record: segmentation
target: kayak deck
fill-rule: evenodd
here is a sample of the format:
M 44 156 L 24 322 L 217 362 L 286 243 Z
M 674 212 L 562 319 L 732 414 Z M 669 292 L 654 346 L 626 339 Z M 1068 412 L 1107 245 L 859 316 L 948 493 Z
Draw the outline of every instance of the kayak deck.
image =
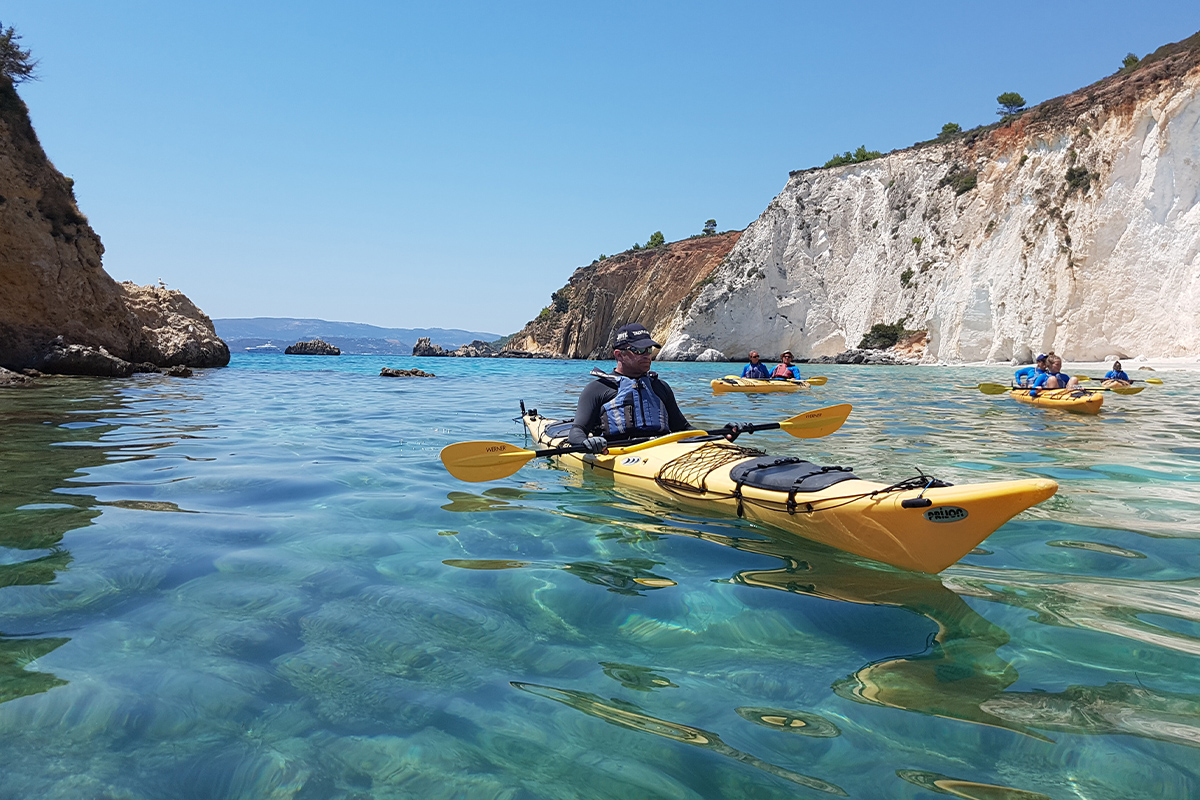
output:
M 713 509 L 755 520 L 797 536 L 897 567 L 934 574 L 955 563 L 1016 514 L 1054 495 L 1058 483 L 1044 478 L 952 486 L 923 475 L 890 485 L 858 479 L 852 474 L 816 491 L 785 491 L 737 482 L 730 474 L 752 462 L 764 460 L 762 452 L 731 444 L 717 437 L 701 436 L 652 447 L 629 455 L 566 454 L 554 457 L 563 465 L 608 478 L 614 482 L 664 495 L 683 505 Z M 564 444 L 570 425 L 541 416 L 532 409 L 521 417 L 535 442 L 552 448 Z M 842 468 L 816 468 L 822 473 Z
M 713 391 L 717 393 L 729 392 L 760 393 L 794 392 L 810 388 L 810 384 L 806 381 L 790 379 L 784 380 L 769 380 L 745 378 L 730 375 L 719 379 L 713 379 L 710 383 Z
M 1103 393 L 1086 389 L 1069 389 L 1039 390 L 1035 396 L 1030 389 L 1013 388 L 1009 393 L 1016 401 L 1035 406 L 1058 409 L 1076 413 L 1098 414 L 1103 404 Z

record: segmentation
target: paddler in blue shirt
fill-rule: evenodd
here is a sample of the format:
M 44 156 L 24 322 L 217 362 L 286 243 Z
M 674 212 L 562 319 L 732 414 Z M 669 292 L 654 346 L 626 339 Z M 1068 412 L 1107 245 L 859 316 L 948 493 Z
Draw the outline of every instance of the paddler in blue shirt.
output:
M 1078 378 L 1061 373 L 1062 360 L 1058 355 L 1048 354 L 1045 364 L 1045 371 L 1036 377 L 1032 385 L 1034 395 L 1038 389 L 1073 389 L 1078 388 Z
M 1131 386 L 1131 381 L 1127 373 L 1122 370 L 1121 362 L 1118 360 L 1114 362 L 1112 370 L 1106 373 L 1103 379 L 1103 386 Z
M 770 375 L 769 371 L 765 365 L 761 363 L 758 351 L 751 350 L 748 355 L 750 361 L 744 368 L 741 375 L 742 378 L 765 380 L 769 379 Z
M 790 350 L 786 350 L 780 355 L 781 363 L 777 365 L 771 373 L 771 379 L 776 380 L 802 380 L 798 368 L 792 364 L 793 355 Z
M 609 441 L 651 438 L 673 432 L 692 429 L 683 415 L 669 385 L 650 370 L 654 350 L 660 346 L 640 323 L 631 323 L 618 328 L 614 337 L 614 357 L 617 363 L 612 374 L 594 368 L 591 374 L 597 378 L 583 389 L 568 438 L 569 444 L 586 446 L 588 452 L 598 454 L 606 451 Z M 749 423 L 729 423 L 731 431 L 727 438 L 735 438 L 739 430 L 751 427 Z
M 1038 375 L 1043 374 L 1046 360 L 1048 356 L 1045 354 L 1039 354 L 1034 365 L 1027 366 L 1015 372 L 1014 385 L 1020 387 L 1029 387 L 1034 381 Z

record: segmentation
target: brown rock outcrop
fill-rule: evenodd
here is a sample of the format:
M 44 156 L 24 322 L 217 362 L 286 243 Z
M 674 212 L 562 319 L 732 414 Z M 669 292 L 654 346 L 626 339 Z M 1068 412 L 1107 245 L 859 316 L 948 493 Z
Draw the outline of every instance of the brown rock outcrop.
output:
M 211 320 L 179 291 L 115 282 L 102 268 L 103 245 L 76 205 L 72 181 L 57 171 L 45 155 L 30 122 L 26 108 L 10 82 L 0 78 L 0 364 L 11 369 L 37 368 L 47 372 L 82 369 L 101 370 L 103 374 L 120 374 L 127 369 L 106 359 L 124 362 L 150 362 L 156 365 L 224 366 L 229 360 L 228 348 L 216 335 Z
M 294 355 L 341 355 L 340 349 L 335 346 L 329 344 L 318 338 L 308 341 L 301 341 L 289 346 L 285 350 L 285 354 Z
M 451 354 L 458 357 L 497 357 L 499 354 L 490 344 L 481 340 L 473 340 L 471 343 L 461 346 L 456 350 Z
M 412 355 L 423 357 L 444 357 L 452 355 L 439 345 L 431 343 L 431 337 L 420 337 L 417 341 L 413 348 Z
M 687 239 L 651 249 L 625 252 L 577 269 L 565 287 L 552 294 L 552 304 L 512 338 L 508 347 L 559 358 L 604 358 L 609 357 L 612 331 L 621 324 L 636 321 L 646 326 L 660 343 L 666 341 L 667 327 L 678 310 L 688 306 L 713 271 L 730 252 L 742 233 L 734 231 Z

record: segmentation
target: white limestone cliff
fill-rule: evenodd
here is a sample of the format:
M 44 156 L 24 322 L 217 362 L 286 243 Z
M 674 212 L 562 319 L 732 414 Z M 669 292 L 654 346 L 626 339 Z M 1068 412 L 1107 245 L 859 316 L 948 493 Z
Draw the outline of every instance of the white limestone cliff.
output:
M 929 331 L 925 362 L 1029 360 L 1031 352 L 1053 350 L 1072 360 L 1099 360 L 1112 355 L 1158 357 L 1200 356 L 1200 49 L 1200 35 L 1152 54 L 1135 70 L 1043 104 L 1004 125 L 964 135 L 951 142 L 924 144 L 856 165 L 794 172 L 782 191 L 748 229 L 689 306 L 674 315 L 660 359 L 714 358 L 714 351 L 737 357 L 754 348 L 769 354 L 788 349 L 801 356 L 831 355 L 856 345 L 873 324 L 906 320 L 905 327 Z M 976 187 L 957 193 L 953 181 L 975 173 Z

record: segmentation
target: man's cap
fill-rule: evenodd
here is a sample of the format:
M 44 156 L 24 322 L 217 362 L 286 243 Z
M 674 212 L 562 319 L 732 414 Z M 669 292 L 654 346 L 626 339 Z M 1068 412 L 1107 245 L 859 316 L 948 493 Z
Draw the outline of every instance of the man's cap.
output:
M 653 341 L 649 332 L 641 323 L 631 323 L 619 327 L 615 334 L 614 348 L 619 349 L 626 349 L 632 347 L 662 347 L 657 342 Z
M 788 350 L 784 350 L 780 355 L 781 359 L 784 355 L 790 356 L 794 356 L 793 355 L 792 351 Z
M 1046 360 L 1048 356 L 1045 354 L 1040 354 L 1036 357 L 1036 361 L 1038 362 Z

